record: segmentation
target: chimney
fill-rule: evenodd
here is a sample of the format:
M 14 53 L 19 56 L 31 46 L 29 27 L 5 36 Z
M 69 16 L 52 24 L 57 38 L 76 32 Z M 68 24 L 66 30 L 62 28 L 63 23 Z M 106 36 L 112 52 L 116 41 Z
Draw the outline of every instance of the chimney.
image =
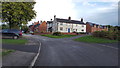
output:
M 68 20 L 71 20 L 71 17 L 69 15 Z
M 52 19 L 51 20 L 52 22 Z
M 42 19 L 41 22 L 39 23 L 42 23 Z
M 54 15 L 54 18 L 56 18 L 56 15 Z
M 81 18 L 81 22 L 83 22 L 83 18 Z

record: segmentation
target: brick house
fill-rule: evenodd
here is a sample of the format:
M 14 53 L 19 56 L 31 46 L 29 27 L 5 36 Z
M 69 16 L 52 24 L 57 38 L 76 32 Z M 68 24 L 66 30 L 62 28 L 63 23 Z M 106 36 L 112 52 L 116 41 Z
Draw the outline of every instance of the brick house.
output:
M 29 30 L 35 32 L 46 32 L 47 30 L 47 25 L 45 21 L 44 22 L 40 21 L 42 22 L 37 21 L 39 22 L 34 22 L 33 24 L 29 26 Z
M 92 33 L 96 31 L 108 31 L 108 27 L 104 25 L 101 25 L 89 22 L 86 22 L 86 32 L 88 33 Z
M 39 32 L 47 32 L 47 24 L 45 20 L 44 22 L 42 22 L 39 26 Z

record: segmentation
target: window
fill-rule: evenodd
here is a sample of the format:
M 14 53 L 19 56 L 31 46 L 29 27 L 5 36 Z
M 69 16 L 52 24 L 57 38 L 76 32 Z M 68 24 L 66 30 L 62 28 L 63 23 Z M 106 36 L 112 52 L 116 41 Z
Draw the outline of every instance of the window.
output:
M 77 29 L 76 30 L 77 32 Z
M 68 30 L 66 27 L 66 32 Z
M 77 28 L 77 23 L 76 26 Z
M 84 27 L 84 25 L 81 26 Z
M 80 31 L 85 31 L 83 29 Z
M 63 23 L 60 23 L 60 25 L 63 25 Z
M 63 30 L 63 27 L 60 27 L 60 30 Z

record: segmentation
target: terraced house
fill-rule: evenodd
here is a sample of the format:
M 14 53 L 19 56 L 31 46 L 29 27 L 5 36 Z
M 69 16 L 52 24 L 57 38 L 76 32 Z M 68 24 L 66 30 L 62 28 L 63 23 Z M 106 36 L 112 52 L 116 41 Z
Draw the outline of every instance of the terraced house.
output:
M 86 22 L 86 32 L 88 33 L 92 33 L 96 31 L 108 31 L 108 27 L 104 25 L 101 25 L 89 22 Z
M 42 22 L 37 21 L 39 22 L 34 22 L 33 24 L 29 26 L 29 30 L 35 32 L 47 32 L 47 25 L 46 21 L 42 21 L 44 22 L 40 21 Z
M 54 16 L 54 20 L 53 21 L 51 20 L 52 21 L 47 21 L 47 31 L 50 32 L 59 32 L 66 33 L 79 32 L 86 32 L 86 25 L 83 21 L 83 19 L 80 20 L 82 21 L 75 20 L 71 20 L 71 17 L 68 17 L 68 19 L 56 18 L 56 16 Z

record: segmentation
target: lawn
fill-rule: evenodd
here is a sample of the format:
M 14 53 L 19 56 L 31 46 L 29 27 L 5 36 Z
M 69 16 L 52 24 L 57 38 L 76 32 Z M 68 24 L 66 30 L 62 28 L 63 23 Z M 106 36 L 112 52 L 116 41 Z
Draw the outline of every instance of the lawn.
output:
M 2 55 L 3 56 L 7 55 L 13 52 L 15 52 L 15 50 L 10 50 L 2 49 L 2 52 L 0 52 L 0 57 Z
M 28 41 L 26 39 L 0 39 L 0 42 L 2 40 L 2 43 L 5 44 L 24 44 Z
M 44 36 L 52 38 L 61 38 L 70 37 L 77 36 L 75 35 L 65 35 L 55 36 L 51 34 L 45 34 L 40 36 Z
M 112 40 L 100 38 L 95 37 L 91 36 L 83 36 L 85 37 L 81 37 L 73 40 L 83 42 L 94 43 L 110 43 L 119 42 L 116 40 Z

